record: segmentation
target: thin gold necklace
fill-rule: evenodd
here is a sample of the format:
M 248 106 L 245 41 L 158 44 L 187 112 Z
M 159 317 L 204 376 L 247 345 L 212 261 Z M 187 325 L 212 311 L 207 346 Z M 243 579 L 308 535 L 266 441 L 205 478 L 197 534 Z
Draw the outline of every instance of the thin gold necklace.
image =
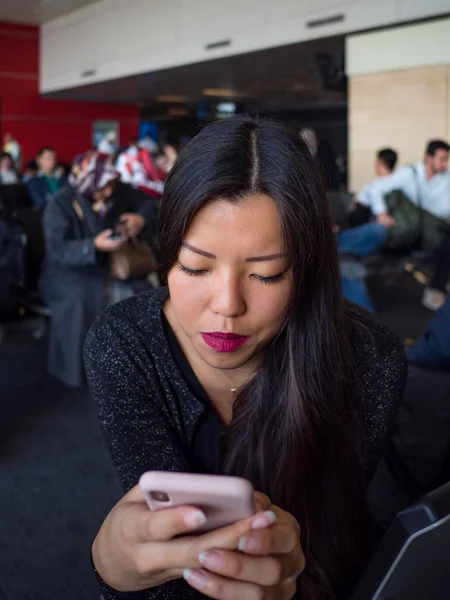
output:
M 248 383 L 253 376 L 254 375 L 252 375 L 244 381 L 241 385 L 237 386 L 236 385 L 230 388 L 230 392 L 234 395 L 236 395 L 239 389 L 243 387 L 246 383 Z M 220 369 L 216 369 L 224 378 L 227 384 L 230 386 L 231 382 L 227 376 Z

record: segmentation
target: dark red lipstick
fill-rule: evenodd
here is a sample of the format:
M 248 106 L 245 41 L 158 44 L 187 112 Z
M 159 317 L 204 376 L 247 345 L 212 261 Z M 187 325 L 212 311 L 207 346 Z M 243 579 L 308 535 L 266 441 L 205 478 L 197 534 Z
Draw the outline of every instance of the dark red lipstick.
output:
M 249 339 L 249 336 L 243 336 L 236 334 L 231 334 L 215 332 L 213 333 L 202 333 L 202 338 L 209 347 L 218 352 L 229 353 L 236 351 L 239 348 Z

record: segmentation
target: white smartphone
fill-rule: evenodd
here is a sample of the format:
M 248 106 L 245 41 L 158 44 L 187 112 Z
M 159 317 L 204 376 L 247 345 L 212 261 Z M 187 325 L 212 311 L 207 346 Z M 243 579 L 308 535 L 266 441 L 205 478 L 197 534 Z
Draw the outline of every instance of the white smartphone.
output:
M 207 519 L 206 524 L 196 531 L 201 533 L 223 527 L 245 518 L 251 517 L 255 513 L 253 485 L 245 479 L 236 477 L 157 471 L 151 471 L 143 474 L 140 479 L 139 483 L 150 510 L 156 511 L 161 509 L 182 506 L 193 506 L 203 511 Z

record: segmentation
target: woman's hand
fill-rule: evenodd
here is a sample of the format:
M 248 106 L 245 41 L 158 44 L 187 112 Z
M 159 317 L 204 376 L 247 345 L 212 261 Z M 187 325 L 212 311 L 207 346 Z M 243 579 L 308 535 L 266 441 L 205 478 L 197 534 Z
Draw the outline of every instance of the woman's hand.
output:
M 125 213 L 121 215 L 120 222 L 122 226 L 127 237 L 131 238 L 139 235 L 145 226 L 145 219 L 140 214 L 134 213 Z
M 94 245 L 96 250 L 109 253 L 114 252 L 120 249 L 124 244 L 126 240 L 111 240 L 110 238 L 113 234 L 113 230 L 109 229 L 102 232 L 95 237 L 94 241 Z
M 219 600 L 225 600 L 237 598 L 273 600 L 290 600 L 295 593 L 297 578 L 304 568 L 304 556 L 300 546 L 300 528 L 292 516 L 275 506 L 268 512 L 270 501 L 260 493 L 255 495 L 257 508 L 265 511 L 229 526 L 203 535 L 175 537 L 196 531 L 205 521 L 205 515 L 194 507 L 181 507 L 154 512 L 148 509 L 140 489 L 137 485 L 114 507 L 103 524 L 93 544 L 93 560 L 99 574 L 108 585 L 120 591 L 131 592 L 158 586 L 174 579 L 185 577 L 190 585 L 200 590 L 203 594 Z
M 217 546 L 213 550 L 202 552 L 198 558 L 204 568 L 184 571 L 184 576 L 190 585 L 205 595 L 218 600 L 232 600 L 243 597 L 247 600 L 291 600 L 295 594 L 297 586 L 297 579 L 305 567 L 305 559 L 300 542 L 300 527 L 292 515 L 275 506 L 271 506 L 271 511 L 257 515 L 252 522 L 252 530 L 238 541 L 238 551 Z M 276 522 L 270 521 L 270 513 L 276 517 Z

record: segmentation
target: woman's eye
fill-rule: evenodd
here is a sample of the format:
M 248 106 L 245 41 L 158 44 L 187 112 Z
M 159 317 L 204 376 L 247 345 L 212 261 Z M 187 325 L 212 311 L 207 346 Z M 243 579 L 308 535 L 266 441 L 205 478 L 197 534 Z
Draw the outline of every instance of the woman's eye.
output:
M 196 276 L 204 274 L 207 271 L 203 270 L 196 270 L 190 269 L 186 267 L 180 263 L 178 267 L 180 271 L 181 271 L 191 276 Z
M 276 275 L 275 276 L 265 277 L 257 275 L 253 275 L 253 277 L 259 281 L 260 281 L 267 284 L 271 284 L 276 283 L 284 279 L 286 271 L 283 271 L 283 272 Z

